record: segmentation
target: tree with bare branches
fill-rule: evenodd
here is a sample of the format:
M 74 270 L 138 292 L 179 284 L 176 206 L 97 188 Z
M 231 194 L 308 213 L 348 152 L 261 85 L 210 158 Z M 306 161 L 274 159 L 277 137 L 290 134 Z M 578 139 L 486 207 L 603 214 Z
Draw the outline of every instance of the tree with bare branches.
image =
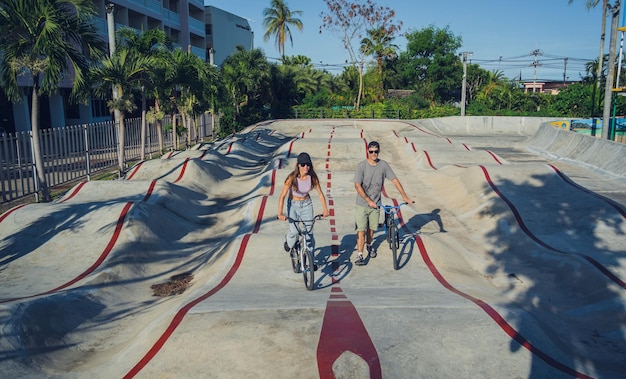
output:
M 322 21 L 320 28 L 320 34 L 325 29 L 339 37 L 349 55 L 349 63 L 358 69 L 359 75 L 359 88 L 354 108 L 358 111 L 363 91 L 363 70 L 366 58 L 371 52 L 367 49 L 362 49 L 362 42 L 367 36 L 368 30 L 378 30 L 384 34 L 388 40 L 392 40 L 394 35 L 400 31 L 403 22 L 394 22 L 395 11 L 388 7 L 378 6 L 371 0 L 350 2 L 346 0 L 324 0 L 329 10 L 321 13 Z

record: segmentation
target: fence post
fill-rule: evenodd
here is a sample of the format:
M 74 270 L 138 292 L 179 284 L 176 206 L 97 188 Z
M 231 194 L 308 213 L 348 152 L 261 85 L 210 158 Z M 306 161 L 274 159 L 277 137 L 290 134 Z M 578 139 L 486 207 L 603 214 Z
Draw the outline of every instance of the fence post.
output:
M 39 195 L 38 197 L 39 185 L 37 175 L 37 168 L 35 163 L 35 159 L 33 145 L 33 135 L 32 131 L 29 131 L 29 136 L 31 157 L 31 161 L 33 177 L 35 201 L 39 204 Z
M 85 147 L 86 167 L 87 181 L 90 181 L 90 172 L 91 174 L 90 165 L 90 159 L 89 142 L 88 125 L 84 124 L 83 123 L 83 127 L 85 139 Z

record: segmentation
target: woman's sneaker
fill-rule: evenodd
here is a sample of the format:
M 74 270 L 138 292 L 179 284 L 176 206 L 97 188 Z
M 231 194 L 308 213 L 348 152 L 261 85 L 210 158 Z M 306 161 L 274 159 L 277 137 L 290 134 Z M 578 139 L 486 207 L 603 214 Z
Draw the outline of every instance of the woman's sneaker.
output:
M 370 257 L 371 258 L 376 258 L 377 254 L 376 249 L 370 244 L 366 244 L 366 250 L 367 250 Z

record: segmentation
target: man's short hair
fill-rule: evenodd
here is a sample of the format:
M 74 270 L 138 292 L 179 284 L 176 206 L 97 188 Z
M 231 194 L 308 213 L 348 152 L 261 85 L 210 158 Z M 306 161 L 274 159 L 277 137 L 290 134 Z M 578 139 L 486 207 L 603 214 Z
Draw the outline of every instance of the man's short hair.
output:
M 380 149 L 379 143 L 376 141 L 370 141 L 368 145 L 368 149 L 374 147 L 378 149 Z

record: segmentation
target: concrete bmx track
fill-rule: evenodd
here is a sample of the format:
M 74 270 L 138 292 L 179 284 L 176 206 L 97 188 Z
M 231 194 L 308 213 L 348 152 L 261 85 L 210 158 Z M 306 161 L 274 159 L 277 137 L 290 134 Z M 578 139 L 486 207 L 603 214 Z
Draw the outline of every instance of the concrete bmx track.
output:
M 545 118 L 453 117 L 425 120 L 278 120 L 256 124 L 233 136 L 135 165 L 123 180 L 81 182 L 55 202 L 14 207 L 0 216 L 0 378 L 571 378 L 626 378 L 626 146 L 556 129 Z M 355 266 L 354 170 L 372 139 L 381 143 L 381 158 L 389 162 L 415 204 L 400 208 L 401 241 L 398 271 L 393 269 L 391 252 L 380 229 L 376 234 L 377 258 L 368 258 L 366 266 Z M 301 275 L 294 273 L 282 245 L 287 223 L 276 220 L 278 197 L 284 180 L 302 150 L 311 154 L 332 214 L 315 224 L 317 272 L 314 291 L 306 291 Z M 154 287 L 184 276 L 189 282 L 170 296 L 154 296 Z M 383 203 L 396 205 L 401 199 L 390 181 L 386 184 Z M 321 211 L 317 195 L 312 196 L 315 209 Z

